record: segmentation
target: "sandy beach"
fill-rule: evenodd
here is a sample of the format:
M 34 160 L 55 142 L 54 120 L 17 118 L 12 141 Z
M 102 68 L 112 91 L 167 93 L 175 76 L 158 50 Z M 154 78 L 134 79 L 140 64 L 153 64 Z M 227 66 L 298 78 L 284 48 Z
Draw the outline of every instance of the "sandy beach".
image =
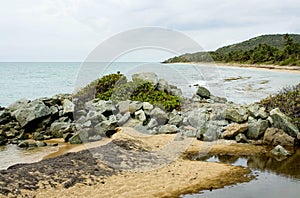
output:
M 288 72 L 300 74 L 300 67 L 298 66 L 285 66 L 273 65 L 255 64 L 250 64 L 232 63 L 227 63 L 209 62 L 186 62 L 184 63 L 178 63 L 179 64 L 184 64 L 201 65 L 199 66 L 204 65 L 220 66 L 239 67 L 244 68 L 248 68 L 264 70 L 270 70 L 275 71 Z M 177 64 L 177 63 L 173 63 L 173 64 Z
M 211 162 L 195 161 L 188 159 L 187 155 L 198 153 L 202 155 L 217 153 L 233 153 L 236 155 L 250 155 L 265 152 L 263 147 L 245 144 L 237 144 L 232 141 L 222 140 L 214 142 L 204 142 L 191 138 L 186 138 L 186 140 L 176 141 L 176 134 L 147 136 L 139 135 L 133 128 L 119 128 L 117 133 L 110 139 L 92 143 L 79 145 L 71 148 L 65 148 L 64 152 L 53 153 L 52 156 L 47 156 L 48 159 L 33 164 L 25 165 L 19 165 L 10 168 L 6 171 L 2 171 L 2 175 L 11 174 L 11 178 L 18 178 L 18 180 L 3 181 L 8 184 L 7 189 L 17 188 L 12 192 L 4 196 L 13 197 L 20 197 L 24 196 L 35 197 L 178 197 L 183 194 L 192 193 L 196 193 L 202 190 L 215 189 L 242 182 L 247 182 L 254 178 L 249 169 L 247 168 Z M 142 157 L 138 155 L 132 155 L 131 152 L 136 153 L 140 151 L 147 153 L 156 153 L 162 150 L 166 151 L 167 155 L 173 157 L 170 161 L 162 161 L 158 158 L 153 161 L 142 162 L 143 166 L 139 167 L 137 162 L 136 166 L 129 167 L 120 163 L 116 167 L 106 158 L 95 158 L 97 152 L 104 153 L 114 159 L 116 154 L 111 147 L 112 143 L 120 150 L 125 150 L 120 155 L 125 157 L 126 161 L 138 161 Z M 174 157 L 166 148 L 174 144 L 181 149 L 178 156 Z M 21 174 L 25 172 L 30 174 L 25 177 Z M 50 169 L 49 166 L 55 166 L 55 168 Z M 186 145 L 180 148 L 180 144 Z M 50 158 L 58 155 L 62 155 L 54 158 Z

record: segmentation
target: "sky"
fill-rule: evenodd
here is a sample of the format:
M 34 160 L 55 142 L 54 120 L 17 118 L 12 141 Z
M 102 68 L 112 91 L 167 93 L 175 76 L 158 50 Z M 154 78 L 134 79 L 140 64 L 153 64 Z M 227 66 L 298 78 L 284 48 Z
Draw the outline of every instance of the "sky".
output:
M 239 0 L 115 0 L 8 0 L 1 0 L 0 15 L 0 61 L 77 61 L 82 62 L 99 45 L 113 36 L 132 29 L 146 27 L 154 27 L 165 28 L 177 31 L 189 37 L 199 44 L 205 50 L 214 50 L 222 46 L 242 41 L 263 34 L 286 33 L 300 33 L 300 0 L 253 0 L 249 1 Z M 167 53 L 159 53 L 149 56 L 145 59 L 161 60 L 171 55 Z

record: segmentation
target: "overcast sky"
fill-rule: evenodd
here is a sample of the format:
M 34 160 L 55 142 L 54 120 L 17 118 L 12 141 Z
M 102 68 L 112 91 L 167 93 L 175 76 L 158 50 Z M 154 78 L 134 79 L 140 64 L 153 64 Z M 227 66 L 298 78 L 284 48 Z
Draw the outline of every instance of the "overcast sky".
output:
M 169 28 L 183 33 L 195 40 L 206 50 L 213 50 L 219 47 L 248 39 L 262 34 L 279 33 L 300 33 L 300 0 L 253 0 L 249 1 L 239 0 L 97 0 L 1 0 L 0 15 L 0 61 L 83 61 L 95 47 L 115 34 L 135 28 L 146 27 L 158 27 Z

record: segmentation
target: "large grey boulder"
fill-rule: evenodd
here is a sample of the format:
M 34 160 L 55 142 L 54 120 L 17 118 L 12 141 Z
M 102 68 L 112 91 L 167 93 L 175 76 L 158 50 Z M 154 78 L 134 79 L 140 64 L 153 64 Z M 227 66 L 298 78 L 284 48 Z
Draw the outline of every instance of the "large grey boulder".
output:
M 274 145 L 274 146 L 278 145 L 289 146 L 293 146 L 294 144 L 294 138 L 285 133 L 282 129 L 272 128 L 268 128 L 265 133 L 263 139 L 263 143 L 269 145 Z
M 125 100 L 127 101 L 121 101 L 116 104 L 118 105 L 116 105 L 119 112 L 119 113 L 123 114 L 129 111 L 129 106 L 131 102 L 130 100 Z
M 143 103 L 138 101 L 132 101 L 129 105 L 129 112 L 132 113 L 133 113 L 139 110 L 143 107 Z
M 143 102 L 142 104 L 143 106 L 142 107 L 146 115 L 149 115 L 151 111 L 154 107 L 153 105 L 148 102 Z
M 224 131 L 223 136 L 225 139 L 229 139 L 236 138 L 234 137 L 241 133 L 246 132 L 244 131 L 248 130 L 248 124 L 244 123 L 244 124 L 231 123 L 233 124 L 228 125 L 226 128 L 225 133 Z
M 158 77 L 155 73 L 151 72 L 140 72 L 142 73 L 137 73 L 132 75 L 132 79 L 133 81 L 142 80 L 150 82 L 153 86 L 156 86 L 158 83 Z
M 26 127 L 30 124 L 36 121 L 39 122 L 44 118 L 45 118 L 50 116 L 52 112 L 49 107 L 48 107 L 42 102 L 38 100 L 34 100 L 21 108 L 15 111 L 14 114 L 16 119 L 22 127 Z
M 79 144 L 83 143 L 88 142 L 89 136 L 89 134 L 87 130 L 81 130 L 79 131 L 70 138 L 69 137 L 69 142 L 72 144 Z
M 230 107 L 225 111 L 226 113 L 225 119 L 226 117 L 226 119 L 237 123 L 241 123 L 247 121 L 248 117 L 248 110 L 246 108 L 239 106 L 235 106 L 237 107 Z
M 86 105 L 86 109 L 90 111 L 91 110 L 97 111 L 98 112 L 102 114 L 107 117 L 111 115 L 116 112 L 116 107 L 113 103 L 112 101 L 107 101 L 101 100 L 99 101 L 95 101 L 87 102 Z
M 196 94 L 202 98 L 209 99 L 211 95 L 210 91 L 206 88 L 201 86 L 199 86 L 197 90 Z
M 253 139 L 255 140 L 261 137 L 269 126 L 269 122 L 267 120 L 263 120 L 261 119 L 257 120 L 252 117 L 249 117 L 248 122 L 248 130 L 246 134 L 246 135 L 249 139 Z
M 169 93 L 170 92 L 170 88 L 168 82 L 166 80 L 162 79 L 161 78 L 158 82 L 157 88 L 159 91 L 163 91 Z
M 273 109 L 270 113 L 270 115 L 273 121 L 273 125 L 277 128 L 279 128 L 283 130 L 288 134 L 291 136 L 296 138 L 299 133 L 299 131 L 297 127 L 293 124 L 291 123 L 291 119 L 280 111 L 279 108 L 275 108 L 277 109 Z

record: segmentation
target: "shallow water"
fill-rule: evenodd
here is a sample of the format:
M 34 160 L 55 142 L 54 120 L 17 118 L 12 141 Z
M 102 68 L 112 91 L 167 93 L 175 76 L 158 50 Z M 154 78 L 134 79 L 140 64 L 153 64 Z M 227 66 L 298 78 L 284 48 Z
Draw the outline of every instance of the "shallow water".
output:
M 245 157 L 241 157 L 226 155 L 211 156 L 207 156 L 203 158 L 199 158 L 194 157 L 194 159 L 213 162 L 217 162 L 235 165 L 236 166 L 240 166 L 249 167 L 252 171 L 257 177 L 256 179 L 251 181 L 248 183 L 243 183 L 232 186 L 228 186 L 224 188 L 210 191 L 203 191 L 198 194 L 184 195 L 183 198 L 208 197 L 216 198 L 222 197 L 226 198 L 239 197 L 245 198 L 260 197 L 285 197 L 290 198 L 299 197 L 300 189 L 299 190 L 300 182 L 300 149 L 297 149 L 293 155 L 285 159 L 281 160 L 276 159 L 272 157 L 264 155 Z

